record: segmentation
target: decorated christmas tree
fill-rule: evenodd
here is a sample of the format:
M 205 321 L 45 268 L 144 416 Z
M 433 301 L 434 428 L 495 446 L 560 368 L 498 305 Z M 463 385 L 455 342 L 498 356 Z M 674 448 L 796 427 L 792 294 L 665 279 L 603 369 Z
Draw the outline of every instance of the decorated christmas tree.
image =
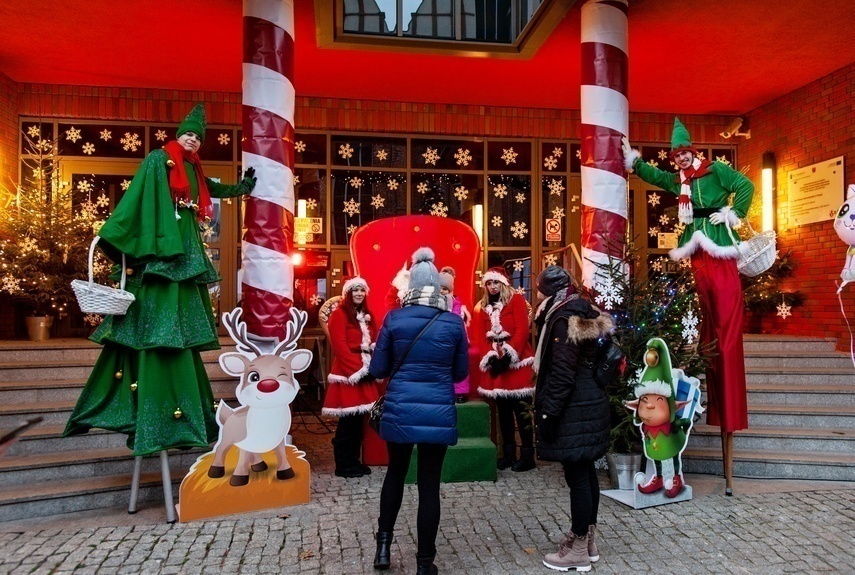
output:
M 70 283 L 74 279 L 81 279 L 88 274 L 88 249 L 94 234 L 103 222 L 99 209 L 110 205 L 105 195 L 92 200 L 93 190 L 80 189 L 76 195 L 69 183 L 61 180 L 60 159 L 57 153 L 57 141 L 44 140 L 33 134 L 24 133 L 27 153 L 23 155 L 23 171 L 20 184 L 12 189 L 0 188 L 0 290 L 9 294 L 34 315 L 49 315 L 66 313 L 70 305 L 76 305 Z M 94 269 L 97 279 L 103 281 L 109 271 L 109 263 L 102 257 L 98 257 Z
M 640 438 L 629 411 L 624 408 L 624 401 L 634 398 L 634 386 L 644 366 L 643 362 L 649 340 L 654 337 L 662 338 L 669 347 L 674 367 L 683 369 L 687 375 L 696 377 L 704 371 L 705 359 L 700 355 L 709 356 L 711 345 L 699 350 L 698 340 L 699 310 L 691 271 L 687 265 L 679 265 L 676 272 L 656 271 L 662 266 L 651 266 L 646 272 L 643 268 L 639 250 L 632 242 L 627 242 L 625 259 L 610 258 L 608 263 L 598 264 L 594 300 L 600 308 L 612 314 L 616 326 L 614 340 L 626 357 L 627 365 L 622 375 L 608 390 L 612 408 L 612 427 L 610 451 L 618 453 L 641 452 Z

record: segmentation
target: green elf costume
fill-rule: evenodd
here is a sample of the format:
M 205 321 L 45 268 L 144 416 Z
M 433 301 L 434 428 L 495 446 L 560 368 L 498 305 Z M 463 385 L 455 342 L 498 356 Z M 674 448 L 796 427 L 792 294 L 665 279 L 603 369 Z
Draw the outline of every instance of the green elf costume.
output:
M 95 427 L 127 434 L 127 444 L 136 457 L 172 448 L 206 447 L 219 436 L 213 396 L 200 351 L 219 349 L 215 320 L 207 286 L 221 279 L 207 256 L 200 232 L 200 225 L 209 221 L 213 213 L 211 197 L 233 197 L 250 193 L 256 182 L 250 169 L 238 185 L 222 185 L 204 177 L 198 155 L 187 151 L 175 140 L 147 155 L 121 201 L 98 233 L 99 245 L 113 262 L 121 262 L 122 253 L 127 257 L 127 288 L 136 298 L 124 316 L 107 316 L 90 338 L 104 347 L 69 419 L 63 436 L 82 434 Z M 204 107 L 199 103 L 178 127 L 176 138 L 193 131 L 203 142 L 206 126 Z M 115 266 L 113 278 L 118 279 L 122 271 Z
M 653 338 L 647 342 L 647 352 L 645 356 L 645 367 L 638 382 L 634 388 L 635 401 L 627 402 L 627 407 L 635 412 L 634 423 L 640 427 L 643 437 L 643 446 L 646 457 L 654 462 L 655 474 L 648 483 L 638 486 L 639 492 L 647 494 L 653 493 L 665 487 L 665 496 L 672 498 L 679 494 L 683 486 L 680 455 L 687 444 L 688 438 L 687 432 L 691 427 L 692 421 L 687 418 L 677 418 L 676 413 L 688 402 L 676 402 L 676 397 L 678 381 L 673 372 L 669 351 L 665 342 L 659 338 Z M 674 476 L 670 481 L 663 480 L 662 461 L 673 460 Z M 667 402 L 667 414 L 654 404 L 664 398 Z
M 679 196 L 678 217 L 685 226 L 677 247 L 670 252 L 670 257 L 676 261 L 690 256 L 703 319 L 700 335 L 701 343 L 717 341 L 716 353 L 707 372 L 707 389 L 709 397 L 708 424 L 720 426 L 723 434 L 747 428 L 747 405 L 742 335 L 743 305 L 742 289 L 736 264 L 739 253 L 728 232 L 727 226 L 736 227 L 748 212 L 753 196 L 754 186 L 744 175 L 723 163 L 699 159 L 688 132 L 680 120 L 675 118 L 671 144 L 672 159 L 682 152 L 692 153 L 691 166 L 676 173 L 661 170 L 644 162 L 637 150 L 633 150 L 625 138 L 623 144 L 625 167 L 635 172 L 642 180 Z M 727 204 L 731 194 L 733 198 L 732 207 Z

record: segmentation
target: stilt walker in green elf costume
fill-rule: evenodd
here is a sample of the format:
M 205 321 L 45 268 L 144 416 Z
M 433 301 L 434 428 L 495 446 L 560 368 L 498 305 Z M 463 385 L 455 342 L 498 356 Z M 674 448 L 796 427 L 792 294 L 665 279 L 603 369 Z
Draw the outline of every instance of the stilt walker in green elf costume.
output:
M 643 437 L 643 446 L 646 457 L 654 462 L 655 474 L 647 483 L 638 486 L 639 493 L 650 494 L 665 488 L 665 497 L 674 498 L 681 492 L 684 483 L 682 478 L 680 454 L 686 446 L 688 439 L 688 432 L 692 425 L 692 418 L 677 418 L 677 412 L 692 401 L 676 401 L 678 381 L 672 369 L 668 347 L 661 338 L 653 338 L 647 342 L 647 351 L 644 359 L 645 367 L 634 390 L 636 400 L 626 402 L 626 407 L 635 412 L 634 421 L 641 429 Z M 662 461 L 673 460 L 674 472 L 673 478 L 667 479 L 663 477 Z
M 144 160 L 121 201 L 99 231 L 99 246 L 112 261 L 121 262 L 124 253 L 127 260 L 127 288 L 136 298 L 124 316 L 106 316 L 91 338 L 104 346 L 65 429 L 64 436 L 82 434 L 94 427 L 128 434 L 127 444 L 136 457 L 172 448 L 206 447 L 218 438 L 214 399 L 200 352 L 220 348 L 207 285 L 221 280 L 205 252 L 199 225 L 209 222 L 213 214 L 211 197 L 232 197 L 250 193 L 256 183 L 251 169 L 238 185 L 222 185 L 204 177 L 197 151 L 204 140 L 206 124 L 204 108 L 199 103 L 178 127 L 177 139 L 150 153 Z M 114 279 L 122 274 L 116 265 Z
M 736 263 L 739 254 L 728 233 L 727 226 L 737 227 L 748 211 L 753 197 L 754 186 L 744 175 L 723 163 L 700 159 L 684 125 L 675 117 L 671 146 L 671 157 L 679 169 L 678 174 L 661 170 L 644 162 L 638 151 L 632 149 L 627 139 L 623 138 L 624 163 L 627 170 L 633 170 L 643 181 L 678 195 L 678 218 L 685 226 L 677 247 L 668 254 L 674 261 L 690 257 L 701 308 L 702 321 L 700 343 L 717 341 L 716 354 L 705 374 L 709 404 L 707 423 L 720 426 L 727 496 L 732 494 L 732 433 L 748 427 L 746 390 L 742 335 L 743 303 L 742 290 Z M 733 194 L 732 206 L 727 203 Z

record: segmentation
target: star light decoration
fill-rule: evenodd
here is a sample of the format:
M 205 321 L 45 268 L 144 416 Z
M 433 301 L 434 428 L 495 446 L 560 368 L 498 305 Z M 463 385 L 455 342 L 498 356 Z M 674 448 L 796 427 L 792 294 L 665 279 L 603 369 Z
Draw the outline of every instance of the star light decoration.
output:
M 526 237 L 529 232 L 526 222 L 514 221 L 514 225 L 510 229 L 512 232 L 512 237 L 522 239 Z
M 463 201 L 468 198 L 468 190 L 465 186 L 461 185 L 454 188 L 454 197 L 459 201 Z
M 556 158 L 552 156 L 547 156 L 544 160 L 543 164 L 546 169 L 551 171 L 556 168 L 558 163 Z
M 81 130 L 76 128 L 73 125 L 70 129 L 66 130 L 66 139 L 74 143 L 75 143 L 82 138 L 81 134 Z
M 724 164 L 730 167 L 732 167 L 732 163 L 728 160 L 726 156 L 722 155 L 723 156 L 716 156 L 715 159 L 716 161 Z
M 382 196 L 378 194 L 378 195 L 372 197 L 371 205 L 376 209 L 378 209 L 383 208 L 385 204 L 385 200 Z
M 349 225 L 346 229 L 346 231 L 347 235 L 351 235 L 356 231 L 357 227 L 356 225 Z
M 500 198 L 504 198 L 508 193 L 506 184 L 497 184 L 493 189 L 495 197 Z
M 564 208 L 559 207 L 555 207 L 552 211 L 552 215 L 553 219 L 558 219 L 564 217 L 565 217 L 565 212 Z
M 360 206 L 358 202 L 353 198 L 343 202 L 343 212 L 347 214 L 349 218 L 356 214 L 360 214 Z
M 120 184 L 120 186 L 123 191 L 127 191 L 127 190 L 130 186 L 131 182 L 130 180 L 124 179 Z
M 362 186 L 363 182 L 364 181 L 360 178 L 355 176 L 349 179 L 349 185 L 353 187 L 358 189 Z
M 469 164 L 473 159 L 469 149 L 458 148 L 457 153 L 453 154 L 457 164 L 465 167 L 469 165 Z
M 695 314 L 691 306 L 690 306 L 681 320 L 682 326 L 683 324 L 682 336 L 688 344 L 693 344 L 699 336 L 699 332 L 697 328 L 699 322 L 699 318 Z
M 398 189 L 399 187 L 399 183 L 396 179 L 392 178 L 391 178 L 387 181 L 387 185 L 388 189 L 393 191 Z
M 698 151 L 696 155 L 698 159 L 702 161 L 705 160 L 705 155 L 703 151 Z
M 776 315 L 782 319 L 786 319 L 792 315 L 791 310 L 791 306 L 787 304 L 783 296 L 782 297 L 782 303 L 777 306 L 777 311 Z
M 41 135 L 40 128 L 39 126 L 35 125 L 31 125 L 28 129 L 27 131 L 28 135 L 32 138 L 36 138 L 40 136 Z
M 220 133 L 218 137 L 218 141 L 220 145 L 228 145 L 230 141 L 230 136 L 226 133 Z
M 515 195 L 515 199 L 517 203 L 524 203 L 526 199 L 526 195 L 520 192 Z
M 558 259 L 557 255 L 553 254 L 550 254 L 543 257 L 545 266 L 557 265 Z
M 293 178 L 293 183 L 296 187 L 297 186 L 300 184 L 300 176 L 298 175 L 294 175 Z
M 563 154 L 563 148 L 559 147 L 555 147 L 552 152 L 552 155 L 557 158 L 560 158 Z
M 550 195 L 560 196 L 565 189 L 565 187 L 560 179 L 552 178 L 547 185 L 547 186 L 550 191 Z
M 522 272 L 524 269 L 524 265 L 522 261 L 518 260 L 513 263 L 513 268 L 515 272 Z
M 491 220 L 492 225 L 495 227 L 500 227 L 502 224 L 502 217 L 498 216 L 493 216 Z
M 82 149 L 83 153 L 88 155 L 92 155 L 95 151 L 95 147 L 94 144 L 88 142 L 83 144 Z
M 165 141 L 167 138 L 167 134 L 165 130 L 159 129 L 161 130 L 157 130 L 155 134 L 155 138 L 159 141 Z M 102 132 L 102 136 L 103 138 L 103 134 Z
M 602 305 L 607 310 L 613 309 L 614 305 L 623 303 L 623 297 L 620 292 L 620 286 L 615 281 L 613 276 L 610 274 L 605 277 L 595 282 L 595 290 L 599 294 L 595 297 L 595 301 L 598 305 Z
M 426 165 L 431 165 L 435 166 L 440 157 L 438 150 L 428 146 L 426 150 L 422 155 L 424 159 Z
M 431 205 L 430 215 L 446 218 L 448 211 L 448 206 L 445 206 L 443 202 L 439 202 Z
M 500 158 L 505 161 L 506 165 L 510 165 L 512 163 L 516 163 L 516 159 L 519 154 L 515 152 L 513 146 L 508 149 L 503 149 L 503 153 Z
M 120 142 L 123 146 L 123 151 L 129 151 L 136 152 L 138 148 L 142 145 L 142 143 L 137 133 L 126 132 L 123 138 L 120 139 Z
M 338 153 L 343 159 L 348 159 L 353 156 L 354 148 L 352 148 L 348 142 L 339 146 Z
M 660 204 L 661 196 L 659 196 L 656 192 L 652 192 L 648 197 L 648 203 L 652 206 L 656 206 Z
M 417 192 L 421 194 L 425 194 L 428 190 L 429 186 L 426 182 L 420 182 L 417 186 L 416 188 Z
M 305 143 L 301 140 L 294 143 L 294 147 L 296 152 L 301 153 L 305 152 L 307 148 Z
M 376 158 L 381 161 L 385 161 L 388 157 L 388 153 L 385 149 L 381 149 L 376 152 Z

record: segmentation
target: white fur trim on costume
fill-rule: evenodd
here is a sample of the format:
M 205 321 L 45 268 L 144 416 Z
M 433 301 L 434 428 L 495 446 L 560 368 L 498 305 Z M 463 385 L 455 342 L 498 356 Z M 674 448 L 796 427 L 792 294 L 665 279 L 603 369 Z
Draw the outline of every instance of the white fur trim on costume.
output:
M 482 285 L 486 285 L 486 281 L 492 280 L 497 281 L 507 286 L 510 285 L 508 280 L 506 276 L 497 272 L 488 271 L 482 275 Z
M 534 364 L 534 356 L 532 356 L 517 362 L 512 362 L 511 369 L 520 369 Z
M 327 416 L 340 417 L 363 414 L 369 412 L 373 406 L 373 403 L 365 404 L 347 408 L 328 408 L 326 407 L 322 408 L 322 415 Z
M 479 394 L 490 399 L 505 398 L 513 398 L 520 399 L 533 396 L 535 387 L 529 387 L 511 390 L 503 389 L 499 389 L 487 390 L 479 386 L 478 390 Z
M 634 393 L 636 398 L 640 398 L 644 395 L 650 394 L 663 396 L 666 397 L 672 397 L 673 389 L 671 384 L 661 380 L 654 380 L 652 381 L 645 381 L 635 386 Z
M 346 281 L 343 286 L 342 291 L 342 295 L 346 295 L 350 290 L 357 286 L 362 286 L 366 292 L 366 295 L 370 291 L 367 283 L 362 277 L 356 276 Z
M 678 248 L 672 249 L 669 253 L 669 257 L 676 262 L 690 256 L 699 248 L 708 253 L 714 257 L 724 259 L 736 259 L 740 256 L 736 246 L 720 246 L 711 240 L 700 230 L 696 230 L 693 234 L 688 243 Z
M 494 350 L 486 353 L 481 360 L 479 364 L 479 369 L 483 372 L 487 372 L 488 368 L 488 362 L 491 357 L 498 357 L 498 352 Z
M 511 366 L 520 362 L 519 354 L 515 350 L 506 342 L 501 343 L 501 348 L 504 354 L 510 356 L 511 360 Z
M 493 341 L 502 341 L 506 339 L 511 338 L 509 332 L 505 331 L 498 333 L 494 333 L 492 330 L 486 333 L 486 339 Z
M 633 166 L 636 160 L 640 158 L 641 156 L 640 152 L 636 149 L 632 149 L 630 153 L 624 156 L 624 166 L 627 172 L 631 172 L 633 170 Z

